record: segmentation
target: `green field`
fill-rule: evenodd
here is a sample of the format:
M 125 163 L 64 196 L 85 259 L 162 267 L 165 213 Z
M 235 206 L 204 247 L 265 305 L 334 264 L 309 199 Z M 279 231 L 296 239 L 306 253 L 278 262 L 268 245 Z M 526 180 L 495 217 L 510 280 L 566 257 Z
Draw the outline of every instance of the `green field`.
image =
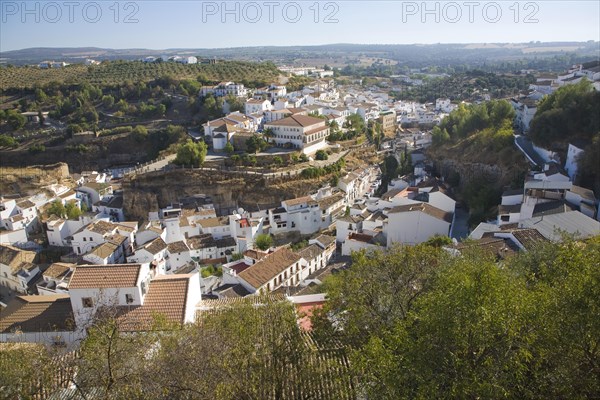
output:
M 275 65 L 269 62 L 263 63 L 232 61 L 225 61 L 214 64 L 197 64 L 187 65 L 169 62 L 163 63 L 146 63 L 138 61 L 115 61 L 93 66 L 75 64 L 56 69 L 41 69 L 35 66 L 16 67 L 12 66 L 0 68 L 0 88 L 4 91 L 26 89 L 43 86 L 55 82 L 62 84 L 81 84 L 86 83 L 104 86 L 119 85 L 126 81 L 137 82 L 146 82 L 161 77 L 169 76 L 176 79 L 195 79 L 201 76 L 203 80 L 216 82 L 224 80 L 228 80 L 250 84 L 267 84 L 277 80 L 280 73 Z

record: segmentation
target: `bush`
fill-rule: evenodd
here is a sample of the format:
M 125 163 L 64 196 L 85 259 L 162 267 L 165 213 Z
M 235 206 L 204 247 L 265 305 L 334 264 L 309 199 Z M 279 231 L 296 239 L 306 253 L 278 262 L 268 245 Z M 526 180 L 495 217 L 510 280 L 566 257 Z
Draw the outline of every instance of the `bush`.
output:
M 34 144 L 28 148 L 28 151 L 33 154 L 44 152 L 46 149 L 44 145 L 40 144 Z
M 318 150 L 316 153 L 316 160 L 327 160 L 328 158 L 328 153 L 323 150 Z
M 260 234 L 256 237 L 255 242 L 255 244 L 258 249 L 265 251 L 269 249 L 273 244 L 273 240 L 271 236 L 268 234 Z
M 18 142 L 12 137 L 7 135 L 2 134 L 1 136 L 0 134 L 0 147 L 16 147 L 18 146 Z

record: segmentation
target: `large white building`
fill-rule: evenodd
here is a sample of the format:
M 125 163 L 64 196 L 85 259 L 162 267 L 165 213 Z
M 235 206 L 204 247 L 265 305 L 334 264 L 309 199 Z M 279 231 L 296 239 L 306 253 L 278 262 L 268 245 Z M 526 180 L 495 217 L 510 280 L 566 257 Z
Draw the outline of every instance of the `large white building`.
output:
M 273 133 L 273 140 L 278 147 L 283 147 L 302 150 L 303 154 L 311 154 L 327 146 L 326 139 L 329 134 L 329 127 L 324 119 L 303 115 L 293 115 L 286 118 L 265 124 L 265 129 L 271 129 Z
M 248 92 L 243 84 L 237 84 L 233 82 L 222 82 L 215 86 L 205 86 L 201 88 L 199 95 L 202 97 L 204 97 L 210 93 L 218 97 L 222 97 L 226 96 L 231 95 L 238 97 L 247 97 Z

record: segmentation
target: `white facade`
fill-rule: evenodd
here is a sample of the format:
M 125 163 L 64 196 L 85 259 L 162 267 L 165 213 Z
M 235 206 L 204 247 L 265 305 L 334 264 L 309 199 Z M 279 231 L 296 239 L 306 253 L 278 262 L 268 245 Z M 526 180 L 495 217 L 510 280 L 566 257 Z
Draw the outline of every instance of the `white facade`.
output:
M 572 181 L 575 181 L 578 173 L 578 158 L 583 154 L 583 149 L 580 148 L 572 144 L 569 144 L 567 154 L 567 158 L 565 164 L 565 169 Z
M 323 119 L 300 115 L 295 115 L 278 121 L 266 123 L 264 129 L 271 129 L 274 135 L 273 140 L 278 147 L 284 147 L 300 149 L 306 154 L 311 154 L 322 148 L 326 147 L 326 139 L 329 134 L 329 128 Z
M 91 287 L 87 288 L 78 288 L 70 287 L 69 291 L 74 317 L 77 327 L 82 328 L 91 322 L 93 316 L 100 307 L 105 306 L 138 306 L 143 304 L 143 298 L 147 292 L 151 276 L 149 264 L 140 264 L 140 268 L 138 276 L 134 286 L 128 287 L 98 288 Z M 110 266 L 106 268 L 119 268 L 119 266 Z M 76 268 L 87 268 L 85 265 Z M 76 269 L 75 274 L 78 274 Z
M 271 103 L 267 100 L 261 100 L 251 99 L 245 102 L 244 110 L 246 115 L 257 113 L 262 113 L 272 109 Z
M 394 243 L 400 243 L 413 245 L 425 242 L 435 235 L 448 236 L 450 232 L 451 223 L 428 214 L 415 207 L 413 211 L 394 212 L 392 209 L 388 214 L 388 222 L 385 227 L 387 238 L 387 246 L 389 247 Z

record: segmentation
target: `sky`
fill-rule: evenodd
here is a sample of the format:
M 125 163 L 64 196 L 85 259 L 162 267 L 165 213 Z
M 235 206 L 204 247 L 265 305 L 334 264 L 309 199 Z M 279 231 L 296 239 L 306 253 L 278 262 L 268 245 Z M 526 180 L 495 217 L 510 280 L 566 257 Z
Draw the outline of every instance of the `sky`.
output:
M 294 1 L 276 0 L 254 1 L 167 1 L 163 0 L 113 1 L 62 0 L 52 1 L 20 1 L 0 0 L 0 52 L 33 47 L 81 47 L 166 49 L 171 48 L 211 48 L 271 45 L 279 46 L 342 43 L 376 44 L 451 43 L 496 43 L 542 41 L 577 41 L 600 40 L 600 2 L 596 1 L 401 1 Z

